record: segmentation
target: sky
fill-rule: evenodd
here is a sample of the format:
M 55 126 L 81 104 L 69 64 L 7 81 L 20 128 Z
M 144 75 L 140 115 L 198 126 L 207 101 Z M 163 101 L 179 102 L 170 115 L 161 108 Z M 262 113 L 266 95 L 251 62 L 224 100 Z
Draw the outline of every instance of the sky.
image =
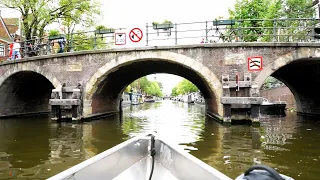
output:
M 177 25 L 178 30 L 197 29 L 201 29 L 205 28 L 205 23 L 203 22 L 212 20 L 222 15 L 225 19 L 228 19 L 228 8 L 232 8 L 236 0 L 200 0 L 194 1 L 186 0 L 188 1 L 174 0 L 121 0 L 123 1 L 115 0 L 99 0 L 102 4 L 103 17 L 97 21 L 102 24 L 108 27 L 119 28 L 124 28 L 115 32 L 122 32 L 129 34 L 130 30 L 134 28 L 141 28 L 143 35 L 146 32 L 146 23 L 161 22 L 168 19 L 174 23 L 197 22 L 202 22 L 204 23 L 188 25 Z M 156 74 L 157 80 L 163 84 L 165 94 L 166 93 L 171 93 L 171 89 L 183 79 L 178 76 L 173 76 L 166 74 Z M 184 39 L 178 40 L 178 44 L 188 44 L 199 43 L 204 32 L 198 32 L 178 33 L 178 37 L 200 37 L 198 38 Z M 168 40 L 168 38 L 174 38 L 174 32 L 170 37 L 163 33 L 158 36 L 157 34 L 149 35 L 149 40 L 160 39 L 167 39 L 165 40 L 149 42 L 149 46 L 156 45 L 174 45 L 174 39 Z M 143 36 L 140 42 L 134 43 L 127 39 L 126 41 L 126 45 L 115 46 L 114 48 L 119 48 L 131 46 L 146 46 L 145 34 Z M 17 13 L 7 9 L 1 9 L 1 15 L 4 17 L 16 17 Z M 147 29 L 150 34 L 156 32 L 151 27 Z M 154 79 L 154 76 L 148 76 L 149 79 Z

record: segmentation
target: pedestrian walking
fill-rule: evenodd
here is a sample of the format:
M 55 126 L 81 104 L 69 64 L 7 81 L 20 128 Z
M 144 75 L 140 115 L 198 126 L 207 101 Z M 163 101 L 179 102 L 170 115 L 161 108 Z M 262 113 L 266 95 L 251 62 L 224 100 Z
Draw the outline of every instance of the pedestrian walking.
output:
M 12 60 L 16 58 L 17 55 L 17 59 L 21 59 L 20 48 L 21 48 L 20 44 L 20 40 L 19 39 L 15 39 L 13 45 L 12 50 L 12 54 L 11 58 Z
M 64 38 L 61 39 L 60 40 L 59 38 L 58 43 L 60 47 L 60 51 L 59 49 L 58 53 L 63 53 L 64 51 L 64 47 L 66 42 Z

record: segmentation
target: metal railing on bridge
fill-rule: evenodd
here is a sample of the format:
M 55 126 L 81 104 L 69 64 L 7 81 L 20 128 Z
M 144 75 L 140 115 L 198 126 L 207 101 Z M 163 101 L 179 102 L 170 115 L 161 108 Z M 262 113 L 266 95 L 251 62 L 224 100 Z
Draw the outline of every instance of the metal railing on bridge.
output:
M 147 24 L 142 28 L 144 36 L 140 44 L 142 46 L 180 45 L 189 44 L 212 43 L 256 42 L 316 42 L 320 37 L 319 19 L 313 18 L 293 18 L 291 19 L 264 19 L 230 20 L 217 20 L 200 22 L 178 23 L 173 23 L 169 22 L 160 24 L 158 23 Z M 80 32 L 59 36 L 52 37 L 48 36 L 21 41 L 21 51 L 22 57 L 27 57 L 47 55 L 51 54 L 77 51 L 101 49 L 115 48 L 115 33 L 126 30 L 124 27 L 119 29 L 114 29 Z M 63 45 L 63 51 L 59 43 Z

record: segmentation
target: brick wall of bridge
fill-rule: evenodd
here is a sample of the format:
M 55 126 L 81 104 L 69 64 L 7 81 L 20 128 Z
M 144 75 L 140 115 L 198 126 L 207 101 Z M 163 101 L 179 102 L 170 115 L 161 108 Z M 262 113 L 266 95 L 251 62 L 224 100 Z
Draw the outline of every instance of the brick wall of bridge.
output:
M 169 73 L 176 73 L 189 79 L 194 77 L 193 72 L 203 75 L 203 77 L 194 80 L 199 81 L 208 81 L 209 83 L 203 85 L 203 89 L 210 89 L 204 85 L 211 84 L 211 87 L 220 87 L 222 74 L 227 73 L 231 75 L 236 71 L 240 72 L 240 80 L 243 80 L 244 73 L 248 72 L 247 65 L 247 58 L 253 56 L 263 56 L 263 71 L 250 72 L 254 81 L 256 77 L 259 77 L 259 82 L 263 82 L 274 70 L 285 65 L 296 59 L 316 59 L 315 57 L 320 57 L 320 52 L 315 43 L 309 45 L 307 44 L 287 43 L 289 44 L 259 43 L 255 44 L 249 43 L 236 43 L 234 44 L 212 44 L 158 47 L 150 47 L 119 49 L 88 51 L 59 54 L 43 57 L 34 57 L 24 60 L 18 60 L 19 63 L 11 62 L 0 63 L 0 85 L 11 75 L 19 71 L 32 71 L 37 72 L 43 75 L 56 87 L 61 83 L 65 83 L 69 86 L 74 86 L 81 81 L 85 89 L 89 83 L 97 87 L 99 81 L 105 81 L 107 75 L 111 72 L 115 72 L 125 67 L 129 68 L 133 71 L 122 78 L 120 76 L 110 77 L 110 80 L 118 79 L 108 86 L 112 88 L 118 82 L 124 81 L 129 77 L 134 76 L 137 70 L 133 69 L 131 65 L 137 62 L 151 62 L 152 66 L 155 72 L 168 73 L 168 69 L 165 65 L 156 67 L 151 61 L 179 65 L 171 69 Z M 109 72 L 102 72 L 100 67 L 105 67 Z M 308 102 L 311 98 L 306 96 L 302 101 Z M 92 106 L 90 100 L 84 105 Z M 92 93 L 95 93 L 96 87 L 92 87 Z M 222 92 L 222 89 L 216 89 L 215 92 Z M 214 78 L 208 76 L 208 74 L 214 74 Z M 236 76 L 231 76 L 230 80 L 234 80 Z M 115 90 L 109 89 L 109 92 L 115 93 Z M 140 70 L 144 71 L 150 67 Z M 120 82 L 119 88 L 123 85 Z M 102 98 L 101 103 L 105 102 Z M 185 70 L 182 73 L 181 69 Z M 304 106 L 310 109 L 307 105 Z

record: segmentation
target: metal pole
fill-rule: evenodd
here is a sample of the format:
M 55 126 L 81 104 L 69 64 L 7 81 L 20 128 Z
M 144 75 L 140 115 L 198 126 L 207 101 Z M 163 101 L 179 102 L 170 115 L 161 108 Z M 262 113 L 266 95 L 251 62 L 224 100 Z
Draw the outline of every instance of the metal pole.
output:
M 312 23 L 312 33 L 311 42 L 315 42 L 315 27 L 316 23 L 315 18 L 313 18 Z
M 238 41 L 236 42 L 242 42 L 242 35 L 241 22 L 237 21 L 238 26 L 238 30 L 239 34 Z
M 96 34 L 95 32 L 94 39 L 94 48 L 96 51 L 97 46 L 96 48 L 97 44 L 96 38 Z
M 27 42 L 26 41 L 28 40 L 25 40 L 24 43 L 24 57 L 27 57 Z M 15 57 L 14 56 L 14 58 L 15 58 Z
M 148 46 L 148 23 L 146 23 L 146 46 Z
M 177 23 L 175 23 L 175 45 L 177 45 Z
M 70 46 L 69 44 L 70 48 L 69 47 L 71 53 L 72 51 L 73 53 L 73 33 L 71 33 L 70 42 Z
M 277 34 L 276 25 L 277 23 L 275 18 L 273 21 L 273 42 L 277 42 Z
M 205 32 L 206 44 L 208 41 L 208 27 L 207 29 L 208 22 L 206 20 L 205 24 L 206 22 L 206 30 L 205 28 L 206 34 Z

